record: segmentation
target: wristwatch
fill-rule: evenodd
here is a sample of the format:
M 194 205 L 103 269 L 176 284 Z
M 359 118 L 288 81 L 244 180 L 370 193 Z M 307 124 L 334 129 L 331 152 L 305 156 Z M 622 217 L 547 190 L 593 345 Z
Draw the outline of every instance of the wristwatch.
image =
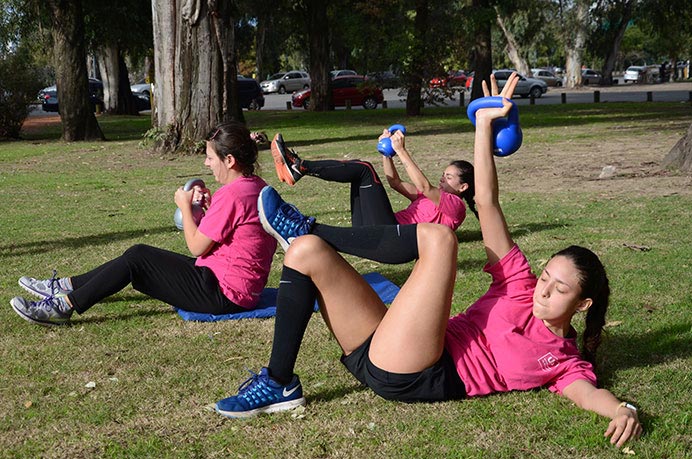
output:
M 636 413 L 637 413 L 637 408 L 633 405 L 627 402 L 621 402 L 618 406 L 618 410 L 620 407 L 624 407 Z

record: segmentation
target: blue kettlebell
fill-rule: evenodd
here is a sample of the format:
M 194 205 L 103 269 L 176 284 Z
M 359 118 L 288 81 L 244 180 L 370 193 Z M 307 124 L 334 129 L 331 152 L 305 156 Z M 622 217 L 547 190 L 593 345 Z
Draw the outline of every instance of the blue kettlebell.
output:
M 396 153 L 392 147 L 390 138 L 384 138 L 378 142 L 377 147 L 378 152 L 387 157 L 392 157 L 396 155 Z M 399 131 L 406 135 L 406 129 L 404 125 L 400 124 L 394 124 L 388 128 L 388 131 L 393 134 L 394 132 Z
M 494 154 L 501 157 L 510 155 L 518 150 L 522 144 L 523 136 L 519 123 L 518 107 L 512 100 L 508 100 L 513 104 L 507 117 L 493 120 Z M 501 108 L 503 105 L 502 100 L 505 98 L 498 96 L 478 98 L 468 105 L 467 114 L 473 125 L 475 126 L 476 120 L 475 114 L 477 110 L 485 108 Z
M 193 219 L 198 226 L 202 218 L 205 214 L 203 206 L 203 201 L 192 201 L 192 213 Z M 192 190 L 194 186 L 200 186 L 201 188 L 205 188 L 205 184 L 203 180 L 198 178 L 188 180 L 183 188 L 186 192 Z M 174 214 L 174 222 L 177 229 L 183 231 L 182 211 L 178 207 Z

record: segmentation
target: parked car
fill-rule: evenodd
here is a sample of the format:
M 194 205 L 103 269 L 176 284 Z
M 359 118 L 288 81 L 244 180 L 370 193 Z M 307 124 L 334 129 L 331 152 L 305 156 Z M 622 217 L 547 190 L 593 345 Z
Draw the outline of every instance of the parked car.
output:
M 372 72 L 367 74 L 366 77 L 367 79 L 383 89 L 395 89 L 401 87 L 401 80 L 394 72 L 390 71 L 380 71 L 378 72 Z
M 528 78 L 518 73 L 519 79 L 513 95 L 518 95 L 524 98 L 528 97 L 539 98 L 548 91 L 548 85 L 542 80 L 534 78 Z M 497 70 L 493 72 L 497 81 L 499 89 L 502 89 L 513 70 L 509 69 L 502 70 Z
M 647 67 L 643 66 L 631 66 L 626 69 L 623 76 L 624 83 L 630 82 L 635 83 L 644 83 L 646 79 Z
M 550 71 L 543 69 L 532 69 L 533 78 L 539 79 L 545 82 L 550 87 L 560 87 L 563 85 L 562 78 L 557 77 Z
M 143 78 L 130 86 L 132 94 L 142 94 L 148 97 L 151 95 L 152 88 L 150 83 L 146 82 Z
M 259 83 L 254 79 L 238 75 L 237 77 L 239 97 L 241 107 L 250 110 L 259 110 L 264 107 L 265 101 L 264 95 Z
M 462 70 L 450 71 L 446 76 L 442 77 L 438 77 L 432 78 L 429 82 L 429 88 L 438 88 L 445 87 L 449 88 L 457 86 L 465 87 L 467 79 L 466 73 Z
M 585 85 L 594 84 L 598 84 L 602 77 L 599 71 L 589 69 L 582 69 L 582 84 Z
M 349 76 L 358 75 L 356 74 L 358 73 L 353 70 L 341 69 L 343 70 L 334 70 L 330 71 L 330 78 L 333 79 L 339 76 Z
M 332 104 L 336 107 L 346 106 L 348 101 L 354 106 L 361 105 L 366 109 L 375 109 L 377 105 L 382 103 L 384 99 L 382 89 L 374 84 L 368 81 L 365 76 L 357 75 L 353 76 L 345 76 L 337 77 L 331 81 L 332 99 Z M 292 94 L 292 105 L 295 107 L 309 108 L 310 103 L 311 89 L 306 89 Z
M 287 72 L 277 73 L 271 76 L 266 80 L 260 83 L 261 88 L 264 93 L 272 93 L 277 92 L 281 94 L 296 91 L 302 89 L 306 89 L 310 87 L 310 77 L 306 72 L 294 70 Z
M 50 112 L 58 112 L 59 110 L 57 88 L 54 84 L 53 86 L 47 87 L 39 91 L 38 98 L 41 102 L 43 111 Z M 89 90 L 90 100 L 95 112 L 97 105 L 103 105 L 103 85 L 101 81 L 96 79 L 90 78 L 89 81 Z

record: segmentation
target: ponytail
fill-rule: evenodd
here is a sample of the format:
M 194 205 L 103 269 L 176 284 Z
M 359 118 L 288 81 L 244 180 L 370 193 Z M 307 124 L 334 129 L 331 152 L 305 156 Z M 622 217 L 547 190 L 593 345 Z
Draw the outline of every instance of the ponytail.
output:
M 478 212 L 477 212 L 474 198 L 475 191 L 474 168 L 472 164 L 467 161 L 461 160 L 456 160 L 449 163 L 459 169 L 461 181 L 468 185 L 467 189 L 461 193 L 461 197 L 466 201 L 468 207 L 478 219 Z

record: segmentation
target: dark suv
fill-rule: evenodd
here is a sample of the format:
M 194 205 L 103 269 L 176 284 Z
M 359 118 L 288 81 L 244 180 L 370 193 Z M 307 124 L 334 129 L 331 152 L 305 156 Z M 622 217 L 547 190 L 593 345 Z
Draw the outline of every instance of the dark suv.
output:
M 265 99 L 261 88 L 259 84 L 256 80 L 239 75 L 237 76 L 238 85 L 239 99 L 242 108 L 245 108 L 251 110 L 259 110 L 265 105 Z

